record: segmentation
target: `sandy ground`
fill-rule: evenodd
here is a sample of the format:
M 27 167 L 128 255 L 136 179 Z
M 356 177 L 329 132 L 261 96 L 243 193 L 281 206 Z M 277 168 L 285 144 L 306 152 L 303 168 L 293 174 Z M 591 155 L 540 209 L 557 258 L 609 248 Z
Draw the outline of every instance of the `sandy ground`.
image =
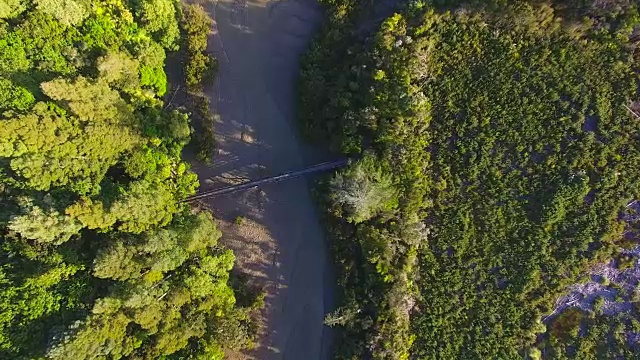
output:
M 321 18 L 321 8 L 312 0 L 289 0 L 273 2 L 262 0 L 221 0 L 211 3 L 202 3 L 216 22 L 209 42 L 220 63 L 215 85 L 206 93 L 211 97 L 213 110 L 217 116 L 215 128 L 219 151 L 209 168 L 196 163 L 193 168 L 199 174 L 202 190 L 301 168 L 318 160 L 323 156 L 306 147 L 297 139 L 294 114 L 295 90 L 299 56 L 306 48 Z M 235 251 L 238 269 L 251 275 L 253 281 L 267 289 L 265 308 L 262 312 L 264 326 L 257 349 L 241 354 L 230 354 L 229 358 L 309 360 L 329 358 L 331 340 L 328 328 L 323 325 L 324 314 L 331 310 L 334 284 L 326 241 L 310 196 L 306 179 L 298 179 L 208 200 L 223 232 L 223 242 Z M 246 218 L 240 226 L 233 223 L 236 216 Z

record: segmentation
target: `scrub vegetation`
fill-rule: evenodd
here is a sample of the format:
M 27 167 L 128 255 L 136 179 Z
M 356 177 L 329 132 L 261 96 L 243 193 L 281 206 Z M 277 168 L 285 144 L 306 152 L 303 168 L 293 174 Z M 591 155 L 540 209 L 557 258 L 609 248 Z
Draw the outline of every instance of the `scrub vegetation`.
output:
M 515 359 L 578 359 L 633 358 L 637 354 L 640 329 L 637 289 L 619 299 L 629 305 L 614 314 L 602 310 L 603 297 L 582 309 L 570 305 L 552 315 L 557 300 L 575 283 L 586 282 L 589 269 L 612 258 L 635 265 L 630 250 L 636 247 L 636 221 L 623 216 L 627 204 L 638 198 L 640 167 L 637 56 L 639 13 L 634 1 L 414 1 L 379 20 L 384 6 L 356 0 L 326 0 L 329 20 L 303 59 L 299 106 L 302 131 L 312 140 L 329 143 L 333 150 L 360 159 L 320 185 L 342 292 L 342 307 L 327 317 L 327 324 L 343 329 L 336 348 L 338 359 Z
M 183 101 L 185 109 L 190 113 L 195 130 L 192 141 L 198 160 L 210 164 L 215 151 L 214 118 L 210 111 L 210 102 L 208 97 L 202 93 L 203 86 L 212 84 L 217 68 L 217 59 L 206 51 L 208 44 L 208 38 L 213 22 L 203 7 L 199 5 L 190 4 L 184 6 L 183 20 L 181 24 L 184 37 L 183 46 L 184 70 L 184 84 L 187 90 Z
M 253 329 L 248 314 L 253 305 L 248 299 L 239 299 L 246 307 L 238 306 L 228 275 L 235 261 L 232 252 L 218 244 L 220 235 L 210 214 L 190 206 L 182 200 L 198 188 L 198 179 L 179 155 L 192 136 L 189 117 L 176 110 L 166 110 L 161 99 L 168 88 L 164 68 L 166 50 L 176 51 L 181 45 L 181 22 L 190 23 L 192 11 L 188 9 L 186 21 L 180 4 L 174 0 L 105 1 L 0 0 L 0 237 L 0 358 L 5 359 L 120 359 L 222 359 L 224 348 L 239 348 L 251 344 Z

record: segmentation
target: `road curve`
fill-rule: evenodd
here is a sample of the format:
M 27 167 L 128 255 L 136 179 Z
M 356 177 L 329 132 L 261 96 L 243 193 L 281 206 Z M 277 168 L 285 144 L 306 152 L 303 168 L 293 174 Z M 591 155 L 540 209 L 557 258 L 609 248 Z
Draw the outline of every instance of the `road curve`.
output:
M 294 114 L 295 82 L 298 74 L 300 54 L 305 50 L 321 19 L 321 8 L 312 0 L 265 1 L 261 0 L 220 0 L 204 5 L 214 20 L 214 28 L 209 43 L 219 62 L 219 69 L 214 86 L 208 90 L 213 110 L 217 117 L 215 127 L 218 150 L 211 166 L 193 165 L 201 180 L 200 191 L 302 168 L 307 164 L 317 162 L 322 156 L 304 146 L 297 136 Z M 256 349 L 242 354 L 230 354 L 231 358 L 306 360 L 324 360 L 330 357 L 330 335 L 323 323 L 324 314 L 331 310 L 334 284 L 325 237 L 310 196 L 306 180 L 301 178 L 280 184 L 271 184 L 255 190 L 221 196 L 206 201 L 220 220 L 224 243 L 236 252 L 238 268 L 250 275 L 253 282 L 265 287 L 267 294 L 262 314 L 265 325 Z M 243 216 L 242 224 L 234 224 L 233 218 Z

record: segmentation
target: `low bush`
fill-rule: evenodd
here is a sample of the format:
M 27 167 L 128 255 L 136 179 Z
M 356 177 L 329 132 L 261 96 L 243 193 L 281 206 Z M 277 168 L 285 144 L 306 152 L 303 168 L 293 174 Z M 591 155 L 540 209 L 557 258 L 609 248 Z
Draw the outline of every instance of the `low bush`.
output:
M 216 144 L 214 132 L 214 118 L 210 111 L 210 103 L 208 97 L 200 94 L 189 93 L 187 96 L 186 109 L 190 114 L 191 124 L 194 129 L 191 141 L 191 144 L 195 150 L 197 158 L 200 161 L 210 164 L 214 153 Z

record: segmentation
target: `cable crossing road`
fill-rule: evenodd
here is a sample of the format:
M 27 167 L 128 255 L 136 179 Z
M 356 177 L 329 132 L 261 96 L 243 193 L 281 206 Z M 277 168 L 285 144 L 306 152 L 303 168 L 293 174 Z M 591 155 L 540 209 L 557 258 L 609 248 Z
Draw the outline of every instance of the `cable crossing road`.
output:
M 287 172 L 276 176 L 273 176 L 226 187 L 210 190 L 203 191 L 186 198 L 185 201 L 192 201 L 204 198 L 227 194 L 260 186 L 265 184 L 274 183 L 318 172 L 327 171 L 346 166 L 349 162 L 349 159 L 337 160 L 339 161 L 326 162 L 318 164 L 299 170 Z

